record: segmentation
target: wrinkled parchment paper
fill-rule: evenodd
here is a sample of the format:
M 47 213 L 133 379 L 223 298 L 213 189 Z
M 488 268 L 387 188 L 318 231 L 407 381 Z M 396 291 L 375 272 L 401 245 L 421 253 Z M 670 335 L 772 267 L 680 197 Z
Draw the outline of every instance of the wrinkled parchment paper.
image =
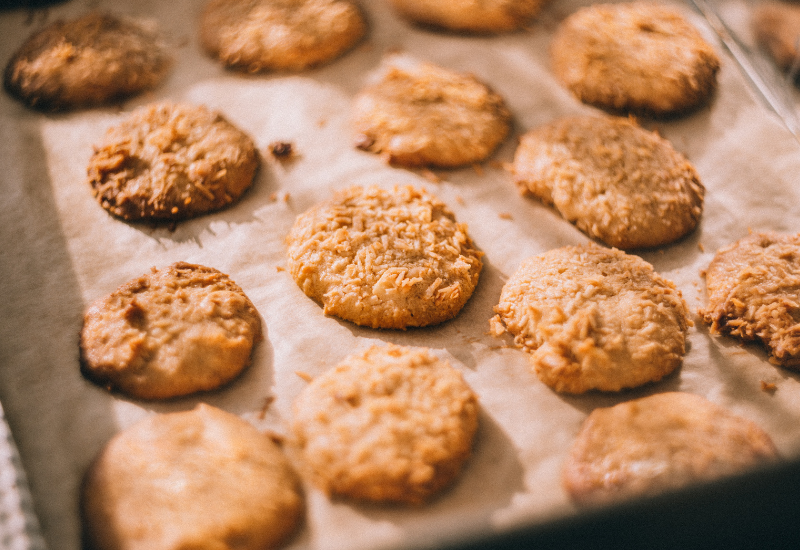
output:
M 594 112 L 571 97 L 550 74 L 547 47 L 556 23 L 579 6 L 577 0 L 553 0 L 529 31 L 493 37 L 466 37 L 417 29 L 396 18 L 383 1 L 364 2 L 371 24 L 370 38 L 349 54 L 325 67 L 300 74 L 248 76 L 227 72 L 200 51 L 195 27 L 201 2 L 73 0 L 42 11 L 0 11 L 0 58 L 4 63 L 28 34 L 58 16 L 74 17 L 96 7 L 156 21 L 172 45 L 177 62 L 165 85 L 122 106 L 52 116 L 30 111 L 4 94 L 0 95 L 0 239 L 0 397 L 24 465 L 44 536 L 52 549 L 79 549 L 78 493 L 81 477 L 93 457 L 112 435 L 149 414 L 188 409 L 203 401 L 240 415 L 262 428 L 285 434 L 292 400 L 306 383 L 295 371 L 318 375 L 352 352 L 383 342 L 427 347 L 462 371 L 480 398 L 483 415 L 474 454 L 456 485 L 422 508 L 376 507 L 331 500 L 307 486 L 308 518 L 290 548 L 340 549 L 396 547 L 467 533 L 481 534 L 577 514 L 559 484 L 559 468 L 582 422 L 591 409 L 656 392 L 678 390 L 700 394 L 762 425 L 787 458 L 800 452 L 800 381 L 794 373 L 771 366 L 762 350 L 712 335 L 697 321 L 689 336 L 689 349 L 682 369 L 657 384 L 619 394 L 559 395 L 547 388 L 529 371 L 525 354 L 486 334 L 502 286 L 524 258 L 556 247 L 584 242 L 586 237 L 549 208 L 518 194 L 501 163 L 511 162 L 518 134 L 560 116 Z M 284 270 L 284 238 L 297 215 L 339 188 L 355 184 L 411 184 L 425 187 L 448 203 L 485 253 L 485 267 L 476 293 L 456 319 L 437 327 L 404 331 L 372 331 L 323 315 L 319 306 L 304 296 Z M 261 313 L 266 337 L 255 350 L 253 364 L 238 380 L 220 391 L 164 403 L 144 403 L 112 395 L 82 379 L 78 369 L 78 334 L 87 304 L 147 270 L 182 260 L 204 264 L 227 272 L 245 291 Z M 265 162 L 252 190 L 234 208 L 177 225 L 174 231 L 124 223 L 109 216 L 94 200 L 85 179 L 87 161 L 107 128 L 134 107 L 159 99 L 203 103 L 220 111 L 252 136 L 266 159 L 269 143 L 290 141 L 299 155 L 292 163 Z M 758 102 L 738 68 L 699 17 L 687 8 L 687 14 L 706 32 L 723 58 L 719 90 L 709 107 L 679 120 L 642 124 L 657 129 L 694 163 L 707 189 L 704 216 L 699 229 L 680 243 L 640 254 L 681 289 L 693 312 L 704 302 L 702 271 L 718 248 L 755 230 L 800 231 L 800 147 L 779 120 Z M 378 157 L 352 148 L 348 120 L 351 100 L 385 52 L 397 49 L 453 69 L 474 73 L 506 97 L 515 119 L 515 131 L 490 162 L 479 167 L 438 173 L 440 183 L 420 173 L 388 167 Z M 773 394 L 761 390 L 761 381 L 777 385 Z

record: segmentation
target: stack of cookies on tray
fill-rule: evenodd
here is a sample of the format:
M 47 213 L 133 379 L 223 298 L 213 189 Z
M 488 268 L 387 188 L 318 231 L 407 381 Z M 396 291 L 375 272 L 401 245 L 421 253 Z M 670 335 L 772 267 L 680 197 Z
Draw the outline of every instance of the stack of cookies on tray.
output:
M 507 180 L 549 207 L 595 242 L 558 248 L 527 258 L 506 281 L 487 326 L 496 338 L 511 337 L 541 381 L 558 393 L 615 392 L 659 382 L 681 366 L 692 321 L 681 292 L 634 252 L 669 245 L 693 233 L 701 222 L 706 190 L 694 165 L 669 142 L 637 121 L 691 116 L 713 101 L 719 62 L 714 50 L 678 9 L 648 2 L 591 5 L 564 18 L 549 45 L 554 77 L 579 101 L 599 109 L 595 115 L 558 118 L 522 134 Z M 286 543 L 301 525 L 305 509 L 302 478 L 330 496 L 353 501 L 423 504 L 457 481 L 471 453 L 478 428 L 479 400 L 459 370 L 426 348 L 379 344 L 356 352 L 309 383 L 294 402 L 289 451 L 238 417 L 205 404 L 186 412 L 155 415 L 113 437 L 87 472 L 81 499 L 86 541 L 91 548 L 275 547 Z M 306 295 L 321 306 L 320 313 L 376 331 L 416 329 L 442 324 L 458 316 L 478 288 L 485 258 L 466 225 L 437 196 L 414 186 L 347 185 L 297 217 L 286 238 L 288 272 Z M 80 337 L 80 368 L 87 380 L 135 400 L 163 400 L 222 388 L 248 367 L 263 332 L 257 307 L 228 275 L 207 266 L 178 262 L 135 277 L 87 308 Z M 109 223 L 168 224 L 234 207 L 253 184 L 263 159 L 252 139 L 219 113 L 200 105 L 160 101 L 141 108 L 110 129 L 89 160 L 87 190 L 109 214 Z M 653 493 L 741 471 L 778 455 L 770 437 L 754 424 L 695 394 L 656 391 L 653 395 L 591 412 L 563 466 L 563 487 L 578 506 Z M 513 132 L 512 113 L 503 97 L 475 76 L 395 53 L 386 56 L 371 82 L 352 99 L 352 146 L 402 169 L 455 169 L 487 161 Z M 105 105 L 160 86 L 175 63 L 155 30 L 131 20 L 93 13 L 75 20 L 57 22 L 31 37 L 9 61 L 3 78 L 6 90 L 33 110 L 58 111 Z M 210 0 L 202 11 L 198 31 L 204 51 L 229 69 L 251 74 L 306 70 L 346 55 L 369 32 L 365 8 L 347 0 Z M 715 331 L 765 344 L 774 363 L 791 368 L 799 363 L 800 237 L 765 233 L 750 236 L 719 251 L 707 272 L 709 303 L 699 314 Z M 543 7 L 539 0 L 390 0 L 393 13 L 431 32 L 489 35 L 517 31 L 529 25 Z

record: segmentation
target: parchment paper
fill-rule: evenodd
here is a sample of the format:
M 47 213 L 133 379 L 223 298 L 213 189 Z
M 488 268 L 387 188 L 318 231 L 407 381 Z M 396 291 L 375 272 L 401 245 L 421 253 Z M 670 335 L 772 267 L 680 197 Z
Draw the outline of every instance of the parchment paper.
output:
M 682 369 L 658 384 L 618 394 L 558 395 L 536 380 L 523 353 L 486 334 L 502 286 L 524 258 L 560 246 L 585 242 L 587 238 L 548 207 L 518 195 L 507 172 L 494 164 L 439 173 L 438 184 L 416 172 L 388 167 L 378 157 L 353 149 L 348 124 L 350 101 L 386 52 L 397 49 L 453 69 L 472 72 L 504 95 L 515 117 L 515 133 L 494 156 L 494 161 L 511 162 L 518 134 L 560 116 L 595 111 L 577 102 L 550 75 L 547 47 L 554 25 L 581 4 L 575 0 L 554 0 L 529 31 L 493 37 L 465 37 L 415 28 L 398 19 L 382 1 L 364 3 L 372 25 L 369 40 L 330 66 L 300 74 L 247 76 L 227 72 L 200 51 L 195 29 L 201 2 L 74 0 L 43 11 L 0 12 L 0 58 L 4 63 L 27 35 L 58 16 L 74 17 L 96 7 L 156 21 L 174 47 L 176 65 L 165 85 L 122 106 L 52 116 L 30 111 L 4 94 L 0 95 L 0 239 L 0 397 L 25 467 L 42 530 L 51 549 L 79 549 L 78 493 L 81 477 L 92 458 L 113 434 L 151 413 L 190 409 L 201 400 L 239 414 L 259 427 L 285 434 L 292 400 L 306 383 L 295 372 L 322 373 L 350 353 L 380 342 L 426 346 L 461 370 L 480 398 L 483 416 L 474 454 L 455 486 L 422 508 L 376 507 L 331 500 L 307 486 L 308 520 L 289 548 L 341 549 L 396 547 L 473 532 L 478 534 L 577 514 L 559 484 L 559 468 L 584 418 L 594 408 L 661 391 L 678 390 L 699 394 L 761 424 L 787 458 L 800 452 L 800 382 L 797 375 L 769 364 L 762 350 L 712 335 L 698 322 L 690 332 L 688 352 Z M 298 214 L 346 185 L 375 183 L 388 186 L 408 183 L 425 187 L 448 203 L 487 256 L 478 289 L 459 317 L 438 327 L 404 331 L 375 331 L 323 316 L 320 307 L 302 294 L 285 270 L 284 237 Z M 261 313 L 266 337 L 256 348 L 252 367 L 231 385 L 215 393 L 163 403 L 145 403 L 114 396 L 82 379 L 78 369 L 78 334 L 87 304 L 153 267 L 181 260 L 209 265 L 229 274 L 245 291 Z M 124 223 L 109 216 L 94 200 L 85 179 L 87 161 L 107 128 L 136 106 L 164 98 L 209 105 L 250 134 L 266 158 L 270 142 L 291 141 L 299 156 L 293 163 L 265 163 L 251 191 L 234 208 L 177 225 L 174 231 Z M 700 228 L 680 243 L 640 254 L 681 289 L 693 312 L 704 301 L 701 273 L 718 248 L 755 230 L 800 231 L 799 197 L 800 147 L 779 120 L 758 101 L 737 67 L 698 16 L 686 10 L 723 57 L 719 91 L 709 107 L 679 120 L 642 124 L 657 129 L 694 163 L 708 191 Z M 777 384 L 775 393 L 761 391 L 761 381 Z M 276 399 L 263 413 L 267 397 Z

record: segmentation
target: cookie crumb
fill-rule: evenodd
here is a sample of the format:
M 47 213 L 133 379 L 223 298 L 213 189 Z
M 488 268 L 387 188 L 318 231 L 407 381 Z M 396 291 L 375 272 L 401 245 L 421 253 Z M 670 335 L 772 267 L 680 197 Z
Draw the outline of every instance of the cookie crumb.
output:
M 459 205 L 464 206 L 465 204 L 465 202 L 462 196 L 460 195 L 456 195 L 455 198 L 455 200 Z
M 769 382 L 762 380 L 761 379 L 760 384 L 761 390 L 766 393 L 773 394 L 777 391 L 777 385 L 774 383 Z
M 268 411 L 268 410 L 271 405 L 275 400 L 275 396 L 270 395 L 264 398 L 262 406 L 258 414 L 258 420 L 264 420 Z
M 499 218 L 506 220 L 513 220 L 513 217 L 511 213 L 507 212 L 502 212 L 498 214 Z
M 705 248 L 703 244 L 699 242 L 697 246 L 698 246 L 698 248 L 701 252 L 705 252 Z
M 423 169 L 420 173 L 424 178 L 432 183 L 441 183 L 442 179 L 438 175 L 432 171 L 428 169 Z
M 476 164 L 472 164 L 472 168 L 475 173 L 479 176 L 483 176 L 484 175 L 484 171 L 483 167 L 479 164 L 475 163 Z
M 276 266 L 276 271 L 279 272 L 284 272 L 285 270 L 286 269 L 282 266 Z
M 278 141 L 270 144 L 269 147 L 270 154 L 278 160 L 292 160 L 296 155 L 295 148 L 291 142 Z
M 303 371 L 295 371 L 295 374 L 302 379 L 307 382 L 311 382 L 314 378 L 313 376 Z

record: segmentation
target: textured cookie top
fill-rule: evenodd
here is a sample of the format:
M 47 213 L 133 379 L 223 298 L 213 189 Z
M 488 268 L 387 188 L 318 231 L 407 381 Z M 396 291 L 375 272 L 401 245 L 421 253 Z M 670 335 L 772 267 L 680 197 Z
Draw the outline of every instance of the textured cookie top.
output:
M 108 14 L 91 13 L 77 19 L 66 21 L 56 21 L 28 38 L 9 60 L 4 72 L 4 85 L 7 91 L 31 107 L 44 110 L 58 110 L 100 104 L 155 87 L 167 75 L 172 63 L 171 58 L 160 43 L 155 30 L 128 19 L 121 19 Z
M 481 33 L 491 33 L 516 30 L 524 27 L 540 10 L 546 0 L 392 0 L 392 4 L 401 15 L 415 22 L 451 30 Z
M 365 352 L 348 357 L 338 366 L 313 380 L 298 397 L 294 404 L 293 429 L 313 482 L 328 493 L 363 500 L 420 503 L 450 483 L 457 475 L 471 451 L 472 441 L 478 425 L 478 407 L 476 397 L 458 371 L 421 348 L 406 348 L 390 345 L 372 347 Z
M 594 410 L 586 420 L 563 467 L 562 476 L 564 487 L 575 502 L 582 505 L 599 504 L 647 494 L 652 494 L 687 485 L 692 482 L 713 479 L 743 471 L 763 461 L 777 458 L 777 452 L 769 436 L 752 422 L 698 396 L 685 393 L 671 392 L 626 402 L 613 407 Z
M 261 321 L 256 309 L 240 288 L 224 274 L 212 268 L 180 262 L 163 269 L 153 271 L 123 285 L 109 295 L 94 302 L 86 311 L 81 336 L 82 371 L 90 380 L 132 396 L 147 399 L 163 399 L 216 388 L 231 380 L 249 364 L 254 342 L 261 338 Z
M 800 235 L 786 235 L 774 233 L 756 233 L 748 236 L 718 251 L 706 271 L 706 281 L 708 296 L 707 306 L 698 312 L 706 323 L 710 323 L 713 331 L 729 334 L 746 341 L 753 340 L 760 341 L 767 347 L 771 362 L 794 369 L 800 368 L 800 324 L 797 319 L 800 308 Z
M 553 37 L 550 49 L 554 72 L 559 80 L 583 102 L 616 111 L 628 111 L 654 115 L 677 114 L 698 106 L 708 99 L 716 87 L 716 75 L 721 64 L 713 49 L 676 8 L 646 2 L 633 2 L 616 4 L 596 4 L 579 10 L 564 20 Z
M 510 126 L 510 114 L 502 98 L 473 76 L 448 70 L 401 55 L 393 55 L 384 60 L 379 80 L 363 89 L 356 97 L 353 109 L 353 123 L 356 145 L 365 150 L 380 154 L 390 163 L 406 166 L 456 167 L 485 160 L 507 136 Z
M 457 222 L 448 207 L 434 196 L 410 186 L 398 187 L 391 191 L 378 188 L 354 186 L 337 192 L 331 199 L 314 207 L 299 217 L 287 238 L 289 271 L 305 294 L 324 305 L 324 313 L 374 328 L 402 328 L 435 324 L 454 317 L 474 292 L 482 268 L 481 255 L 467 234 L 467 226 Z
M 102 143 L 96 147 L 88 167 L 88 181 L 98 202 L 112 214 L 128 221 L 177 221 L 217 210 L 232 204 L 250 187 L 260 164 L 260 158 L 252 140 L 218 113 L 201 106 L 167 103 L 159 103 L 137 109 L 124 121 L 108 130 Z
M 783 2 L 766 2 L 754 5 L 751 21 L 752 29 L 758 43 L 773 58 L 780 68 L 788 70 L 794 67 L 800 62 L 800 49 L 798 49 L 798 40 L 800 36 L 800 6 Z
M 100 550 L 135 550 L 216 549 L 261 550 L 276 548 L 296 529 L 303 515 L 304 506 L 298 477 L 278 446 L 239 417 L 200 403 L 194 410 L 153 416 L 116 435 L 100 453 L 86 475 L 82 489 L 82 514 L 88 546 Z
M 543 382 L 557 391 L 569 393 L 580 393 L 590 390 L 615 391 L 659 380 L 680 365 L 685 351 L 685 338 L 689 323 L 686 305 L 675 285 L 655 273 L 651 265 L 638 257 L 592 244 L 555 249 L 525 260 L 504 286 L 491 326 L 493 335 L 499 336 L 506 330 L 513 336 L 516 345 L 529 353 L 533 369 Z
M 554 205 L 561 215 L 589 235 L 609 245 L 625 249 L 658 246 L 677 240 L 695 228 L 702 213 L 705 190 L 692 164 L 665 139 L 640 127 L 633 121 L 621 118 L 587 116 L 560 119 L 523 135 L 515 156 L 513 168 L 515 182 L 523 192 L 529 192 L 546 203 Z
M 356 44 L 366 33 L 366 23 L 358 7 L 348 0 L 210 0 L 203 10 L 200 21 L 200 36 L 202 45 L 209 54 L 219 59 L 226 66 L 254 73 L 271 70 L 300 70 L 332 60 Z

